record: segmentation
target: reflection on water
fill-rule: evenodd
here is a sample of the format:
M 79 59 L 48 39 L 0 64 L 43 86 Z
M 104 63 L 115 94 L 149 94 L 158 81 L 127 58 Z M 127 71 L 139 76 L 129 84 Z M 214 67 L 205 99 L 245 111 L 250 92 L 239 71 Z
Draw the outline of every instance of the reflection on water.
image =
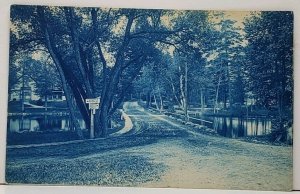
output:
M 266 117 L 255 117 L 249 118 L 240 117 L 220 116 L 196 116 L 190 117 L 189 116 L 189 120 L 194 123 L 207 126 L 209 128 L 213 129 L 220 135 L 226 137 L 232 138 L 250 136 L 255 136 L 266 135 L 270 133 L 271 131 L 271 119 Z M 172 115 L 179 116 L 178 114 L 174 114 Z M 183 119 L 183 116 L 179 115 L 182 117 L 179 117 Z
M 247 118 L 229 117 L 215 117 L 214 119 L 213 126 L 216 131 L 221 135 L 227 137 L 233 138 L 237 137 L 252 136 L 256 136 L 269 134 L 271 131 L 271 120 L 267 118 L 251 118 L 245 119 Z
M 214 121 L 209 123 L 197 122 L 197 120 L 193 121 L 199 124 L 206 125 L 211 128 L 215 129 L 217 133 L 223 136 L 232 138 L 248 136 L 256 136 L 268 134 L 271 132 L 271 123 L 270 119 L 266 118 L 256 117 L 258 118 L 251 118 L 227 117 L 207 117 L 202 119 L 210 121 Z M 52 116 L 47 115 L 43 116 L 10 116 L 8 119 L 8 128 L 9 132 L 39 131 L 67 131 L 72 129 L 72 124 L 70 121 L 68 116 Z M 82 130 L 86 128 L 85 124 L 83 120 L 79 120 L 79 123 Z
M 66 131 L 71 130 L 72 126 L 72 124 L 67 116 L 52 116 L 47 115 L 43 116 L 20 116 L 8 117 L 8 131 L 10 132 L 37 131 L 59 131 L 63 130 Z M 83 120 L 79 120 L 80 127 L 81 129 L 85 129 L 86 128 L 85 123 Z

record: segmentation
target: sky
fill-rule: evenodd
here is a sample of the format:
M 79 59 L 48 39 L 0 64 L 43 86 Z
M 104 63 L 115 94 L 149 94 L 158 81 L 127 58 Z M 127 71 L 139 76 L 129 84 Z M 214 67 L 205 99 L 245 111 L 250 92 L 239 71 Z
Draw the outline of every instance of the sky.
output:
M 249 11 L 232 11 L 228 12 L 229 11 L 225 12 L 225 17 L 229 19 L 231 19 L 237 21 L 236 25 L 239 27 L 243 28 L 244 27 L 243 23 L 244 19 L 250 16 L 251 12 Z

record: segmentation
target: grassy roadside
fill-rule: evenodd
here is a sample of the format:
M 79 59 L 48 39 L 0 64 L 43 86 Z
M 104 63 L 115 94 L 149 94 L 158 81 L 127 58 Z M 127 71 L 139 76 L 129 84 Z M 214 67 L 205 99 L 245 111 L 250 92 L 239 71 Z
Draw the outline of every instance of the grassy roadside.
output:
M 19 183 L 41 184 L 92 185 L 115 186 L 136 186 L 145 182 L 158 180 L 164 170 L 164 165 L 160 164 L 152 163 L 150 159 L 146 156 L 138 155 L 130 155 L 129 153 L 116 151 L 109 151 L 97 153 L 89 153 L 89 157 L 74 157 L 85 154 L 78 152 L 70 158 L 65 158 L 58 156 L 52 156 L 49 158 L 41 160 L 32 158 L 33 159 L 17 163 L 11 162 L 7 164 L 6 181 L 10 183 Z
M 144 136 L 138 135 L 128 135 L 117 137 L 94 140 L 55 146 L 48 146 L 13 149 L 7 149 L 7 160 L 6 181 L 10 183 L 52 184 L 91 185 L 116 186 L 136 186 L 145 182 L 158 180 L 165 168 L 164 164 L 152 162 L 146 155 L 135 155 L 122 150 L 138 146 L 143 146 L 155 143 L 162 137 L 149 135 Z

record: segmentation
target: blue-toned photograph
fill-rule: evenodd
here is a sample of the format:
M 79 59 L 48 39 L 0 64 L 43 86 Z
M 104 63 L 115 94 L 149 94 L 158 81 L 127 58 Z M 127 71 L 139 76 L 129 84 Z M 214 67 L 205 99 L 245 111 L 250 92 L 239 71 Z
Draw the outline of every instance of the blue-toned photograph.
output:
M 5 177 L 8 184 L 92 185 L 115 187 L 134 187 L 260 190 L 291 191 L 293 182 L 293 45 L 293 11 L 225 11 L 140 9 L 22 5 L 12 5 L 10 14 L 11 22 L 10 32 L 6 167 Z

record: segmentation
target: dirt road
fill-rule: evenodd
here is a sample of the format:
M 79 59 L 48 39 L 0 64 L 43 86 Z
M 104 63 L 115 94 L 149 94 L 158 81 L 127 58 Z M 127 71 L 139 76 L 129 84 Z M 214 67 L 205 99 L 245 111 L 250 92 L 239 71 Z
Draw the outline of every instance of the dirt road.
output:
M 146 112 L 138 108 L 134 108 L 134 103 L 132 109 L 128 109 L 128 114 L 138 123 L 148 123 L 150 129 L 157 128 L 164 131 L 178 131 L 187 132 L 188 135 L 181 137 L 168 139 L 149 146 L 136 147 L 130 151 L 137 153 L 150 153 L 151 159 L 156 162 L 165 164 L 168 168 L 159 181 L 145 183 L 146 186 L 170 187 L 215 188 L 245 189 L 282 190 L 289 190 L 292 186 L 292 149 L 289 147 L 284 147 L 264 145 L 249 143 L 238 140 L 202 135 L 171 120 L 164 116 Z
M 161 114 L 146 111 L 135 103 L 127 103 L 125 111 L 133 121 L 133 130 L 123 137 L 114 137 L 86 142 L 67 145 L 49 146 L 33 148 L 8 149 L 7 170 L 7 182 L 23 183 L 78 184 L 95 184 L 109 186 L 129 186 L 162 187 L 201 188 L 236 189 L 283 190 L 292 190 L 292 147 L 274 146 L 250 143 L 234 139 L 202 135 L 194 129 L 176 122 Z

